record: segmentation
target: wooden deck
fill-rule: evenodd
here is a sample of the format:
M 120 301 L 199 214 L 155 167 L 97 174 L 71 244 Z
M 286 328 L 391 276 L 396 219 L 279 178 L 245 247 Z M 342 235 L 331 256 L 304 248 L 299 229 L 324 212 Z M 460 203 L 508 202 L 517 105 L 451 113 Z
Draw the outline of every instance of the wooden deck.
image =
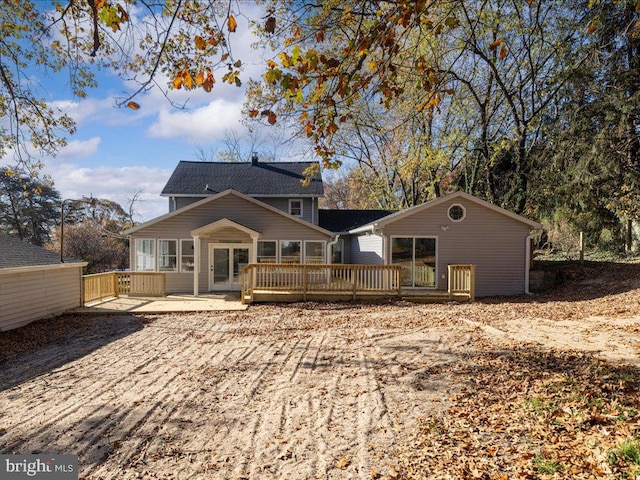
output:
M 250 264 L 241 271 L 242 296 L 243 303 L 262 302 L 333 301 L 346 301 L 350 300 L 395 298 L 418 302 L 472 301 L 475 297 L 475 265 L 449 265 L 448 290 L 420 289 L 402 287 L 401 267 L 394 265 L 337 265 L 273 264 Z
M 93 301 L 125 295 L 133 295 L 161 297 L 166 296 L 166 274 L 153 272 L 109 272 L 100 274 L 86 275 L 83 278 L 83 305 Z

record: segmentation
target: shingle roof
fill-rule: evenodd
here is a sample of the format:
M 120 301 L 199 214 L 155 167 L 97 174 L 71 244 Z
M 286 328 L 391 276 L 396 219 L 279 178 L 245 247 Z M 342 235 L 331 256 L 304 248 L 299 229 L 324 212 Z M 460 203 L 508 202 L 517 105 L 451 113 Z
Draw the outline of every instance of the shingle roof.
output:
M 50 251 L 38 246 L 32 245 L 15 238 L 2 235 L 0 235 L 0 268 L 7 268 L 26 267 L 44 265 L 53 265 L 60 264 L 60 254 Z M 73 259 L 65 258 L 69 263 L 79 262 Z
M 316 172 L 308 186 L 303 186 L 301 182 L 305 177 L 304 172 L 307 168 L 315 164 L 315 162 L 282 162 L 270 163 L 258 162 L 255 166 L 250 162 L 236 162 L 232 163 L 180 161 L 161 193 L 162 196 L 183 195 L 203 196 L 231 189 L 247 195 L 274 195 L 319 196 L 324 194 L 321 174 Z
M 345 210 L 319 210 L 319 225 L 324 228 L 333 232 L 346 232 L 350 230 L 375 221 L 379 219 L 395 212 L 391 210 L 362 210 L 349 209 Z

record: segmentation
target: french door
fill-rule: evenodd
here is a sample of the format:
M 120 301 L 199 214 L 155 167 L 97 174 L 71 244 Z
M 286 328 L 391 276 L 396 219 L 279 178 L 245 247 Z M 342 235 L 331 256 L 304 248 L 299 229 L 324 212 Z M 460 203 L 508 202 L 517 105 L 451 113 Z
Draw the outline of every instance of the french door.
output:
M 250 261 L 250 245 L 235 245 L 222 244 L 216 245 L 210 245 L 209 254 L 210 273 L 209 284 L 209 290 L 214 291 L 236 291 L 241 289 L 240 281 L 241 279 L 241 269 L 245 267 Z
M 436 270 L 437 240 L 433 237 L 394 237 L 391 242 L 392 252 L 391 259 L 393 265 L 400 265 L 402 268 L 402 286 L 409 287 L 436 288 Z

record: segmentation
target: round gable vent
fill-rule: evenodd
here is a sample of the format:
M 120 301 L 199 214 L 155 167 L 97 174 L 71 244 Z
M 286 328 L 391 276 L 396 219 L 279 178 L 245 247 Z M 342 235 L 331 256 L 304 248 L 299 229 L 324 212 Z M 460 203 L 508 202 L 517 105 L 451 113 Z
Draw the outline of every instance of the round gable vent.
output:
M 448 216 L 452 221 L 456 222 L 460 222 L 465 218 L 466 214 L 466 210 L 462 205 L 458 204 L 454 204 L 449 207 L 448 212 Z

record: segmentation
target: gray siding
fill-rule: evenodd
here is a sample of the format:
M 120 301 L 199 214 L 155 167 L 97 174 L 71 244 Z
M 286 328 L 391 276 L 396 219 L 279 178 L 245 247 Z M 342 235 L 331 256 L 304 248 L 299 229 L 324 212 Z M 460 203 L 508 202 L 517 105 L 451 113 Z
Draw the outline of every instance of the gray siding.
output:
M 176 202 L 176 210 L 201 200 L 206 197 L 177 197 L 175 198 Z M 169 211 L 174 211 L 173 207 L 172 209 L 173 203 L 170 198 L 169 207 Z
M 383 240 L 381 236 L 375 235 L 368 235 L 364 234 L 357 236 L 353 236 L 350 243 L 351 245 L 349 259 L 351 264 L 383 264 Z
M 22 326 L 38 319 L 54 316 L 81 305 L 82 267 L 66 267 L 20 272 L 0 273 L 0 330 L 8 330 Z
M 225 218 L 262 233 L 262 238 L 267 239 L 326 240 L 328 236 L 314 229 L 237 196 L 230 194 L 228 195 L 155 223 L 134 233 L 131 238 L 190 238 L 190 231 Z
M 309 222 L 318 225 L 318 204 L 317 199 L 294 197 L 290 198 L 302 199 L 303 203 L 303 219 Z M 289 214 L 289 198 L 271 197 L 259 197 L 256 199 Z M 176 201 L 177 209 L 179 209 L 201 200 L 205 197 L 176 197 Z M 169 212 L 173 211 L 173 202 L 170 197 L 169 202 Z
M 135 269 L 135 238 L 173 239 L 191 239 L 191 231 L 225 218 L 261 233 L 261 240 L 317 240 L 330 241 L 330 236 L 254 203 L 231 194 L 143 228 L 131 235 L 131 266 Z M 200 291 L 204 292 L 208 290 L 209 280 L 209 243 L 239 242 L 252 244 L 251 236 L 234 228 L 224 228 L 202 238 L 199 284 Z M 167 272 L 167 292 L 193 292 L 193 273 Z
M 457 198 L 434 207 L 428 208 L 384 226 L 384 234 L 389 237 L 396 236 L 437 236 L 438 289 L 447 289 L 447 264 L 476 264 L 476 296 L 523 294 L 524 290 L 526 252 L 525 241 L 532 227 L 469 200 Z M 462 204 L 466 210 L 466 217 L 460 222 L 453 222 L 447 217 L 448 208 L 454 204 Z
M 311 198 L 292 197 L 288 198 L 268 197 L 260 197 L 256 199 L 287 213 L 289 213 L 289 199 L 300 199 L 303 203 L 303 214 L 302 219 L 310 223 L 317 224 L 318 222 L 317 211 L 313 212 L 312 203 L 318 203 L 316 202 L 312 202 Z M 316 206 L 315 210 L 317 210 Z

